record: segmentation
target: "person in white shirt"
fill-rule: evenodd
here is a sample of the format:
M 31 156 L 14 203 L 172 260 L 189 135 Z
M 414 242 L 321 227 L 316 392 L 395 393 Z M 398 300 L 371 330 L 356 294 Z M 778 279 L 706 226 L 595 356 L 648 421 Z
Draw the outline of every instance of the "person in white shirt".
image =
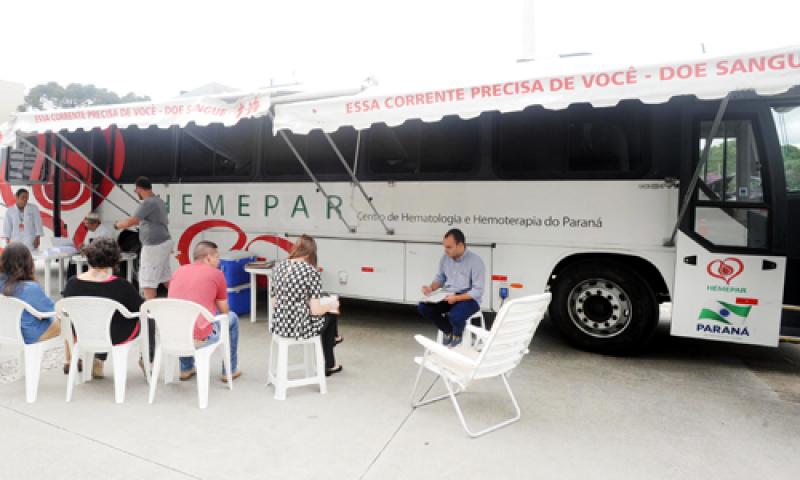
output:
M 20 242 L 24 244 L 31 250 L 38 249 L 43 230 L 40 212 L 37 206 L 32 204 L 28 204 L 29 194 L 25 188 L 19 188 L 15 194 L 15 205 L 11 206 L 6 210 L 1 237 L 6 239 L 7 242 Z
M 87 233 L 84 239 L 84 245 L 88 245 L 94 240 L 100 238 L 106 238 L 115 239 L 114 233 L 109 226 L 103 225 L 100 221 L 100 216 L 96 213 L 90 213 L 84 220 L 84 225 L 87 229 Z

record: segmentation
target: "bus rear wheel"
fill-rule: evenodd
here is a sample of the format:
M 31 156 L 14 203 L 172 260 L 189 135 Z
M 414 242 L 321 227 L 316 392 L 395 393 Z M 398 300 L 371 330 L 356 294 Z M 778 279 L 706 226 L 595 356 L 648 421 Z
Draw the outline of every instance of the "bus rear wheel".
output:
M 569 342 L 581 349 L 610 354 L 630 354 L 639 352 L 652 337 L 658 324 L 659 310 L 654 292 L 646 280 L 628 265 L 607 261 L 591 261 L 573 264 L 557 275 L 553 290 L 553 297 L 550 307 L 550 316 Z

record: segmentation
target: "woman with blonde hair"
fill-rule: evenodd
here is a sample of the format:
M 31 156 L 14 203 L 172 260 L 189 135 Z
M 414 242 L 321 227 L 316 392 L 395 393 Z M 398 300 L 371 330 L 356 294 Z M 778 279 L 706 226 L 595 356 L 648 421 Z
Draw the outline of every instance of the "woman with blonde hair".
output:
M 342 370 L 342 366 L 336 363 L 334 353 L 337 331 L 337 317 L 339 306 L 338 299 L 323 305 L 320 301 L 322 294 L 321 276 L 317 264 L 317 249 L 315 240 L 307 235 L 300 235 L 287 259 L 280 262 L 274 267 L 271 283 L 271 295 L 274 307 L 271 328 L 273 334 L 288 338 L 305 339 L 320 336 L 325 360 L 327 377 Z

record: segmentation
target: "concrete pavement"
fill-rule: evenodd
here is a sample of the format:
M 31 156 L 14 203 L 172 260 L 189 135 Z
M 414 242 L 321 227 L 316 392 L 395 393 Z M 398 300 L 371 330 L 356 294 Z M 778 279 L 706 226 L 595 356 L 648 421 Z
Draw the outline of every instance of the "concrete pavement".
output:
M 132 357 L 125 404 L 114 404 L 110 364 L 105 379 L 77 386 L 72 403 L 64 403 L 66 378 L 57 367 L 43 372 L 37 403 L 25 404 L 23 380 L 0 384 L 0 479 L 137 478 L 247 479 L 251 478 L 332 479 L 525 478 L 562 479 L 795 478 L 800 465 L 800 349 L 796 346 L 766 349 L 671 338 L 663 330 L 647 355 L 631 358 L 606 357 L 577 351 L 565 345 L 547 320 L 534 338 L 531 353 L 510 379 L 523 411 L 522 421 L 473 441 L 463 432 L 451 404 L 445 401 L 412 411 L 408 399 L 416 370 L 411 358 L 420 351 L 412 337 L 415 332 L 433 335 L 433 329 L 421 321 L 411 309 L 345 304 L 340 329 L 346 340 L 336 351 L 345 371 L 329 378 L 328 395 L 321 395 L 312 387 L 289 390 L 287 401 L 274 401 L 272 388 L 264 388 L 268 335 L 265 323 L 242 322 L 240 361 L 244 373 L 231 392 L 213 376 L 208 409 L 198 410 L 195 381 L 159 386 L 154 405 L 147 404 L 147 386 Z M 464 412 L 479 426 L 512 413 L 499 382 L 488 382 L 463 395 Z

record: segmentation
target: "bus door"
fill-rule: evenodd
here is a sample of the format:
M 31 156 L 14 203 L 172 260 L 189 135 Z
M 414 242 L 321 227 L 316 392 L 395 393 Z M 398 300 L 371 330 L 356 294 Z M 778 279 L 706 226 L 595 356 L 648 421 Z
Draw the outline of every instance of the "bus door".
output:
M 766 150 L 759 125 L 760 113 L 740 107 L 728 110 L 712 138 L 707 163 L 701 168 L 696 187 L 676 239 L 677 250 L 671 331 L 672 335 L 758 345 L 777 346 L 779 337 L 786 258 L 775 254 L 776 226 L 782 222 L 771 187 L 776 182 L 770 181 Z M 692 163 L 682 178 L 682 185 L 689 185 L 699 162 L 713 123 L 712 117 L 692 118 Z
M 775 143 L 780 152 L 780 159 L 783 165 L 785 184 L 782 190 L 785 194 L 786 208 L 785 218 L 793 220 L 786 224 L 785 232 L 787 260 L 787 270 L 784 285 L 784 304 L 794 307 L 800 306 L 800 220 L 800 185 L 800 100 L 796 96 L 774 102 L 771 106 L 774 128 L 771 132 L 776 136 Z M 781 335 L 789 337 L 800 337 L 800 312 L 795 309 L 784 309 L 783 313 Z

